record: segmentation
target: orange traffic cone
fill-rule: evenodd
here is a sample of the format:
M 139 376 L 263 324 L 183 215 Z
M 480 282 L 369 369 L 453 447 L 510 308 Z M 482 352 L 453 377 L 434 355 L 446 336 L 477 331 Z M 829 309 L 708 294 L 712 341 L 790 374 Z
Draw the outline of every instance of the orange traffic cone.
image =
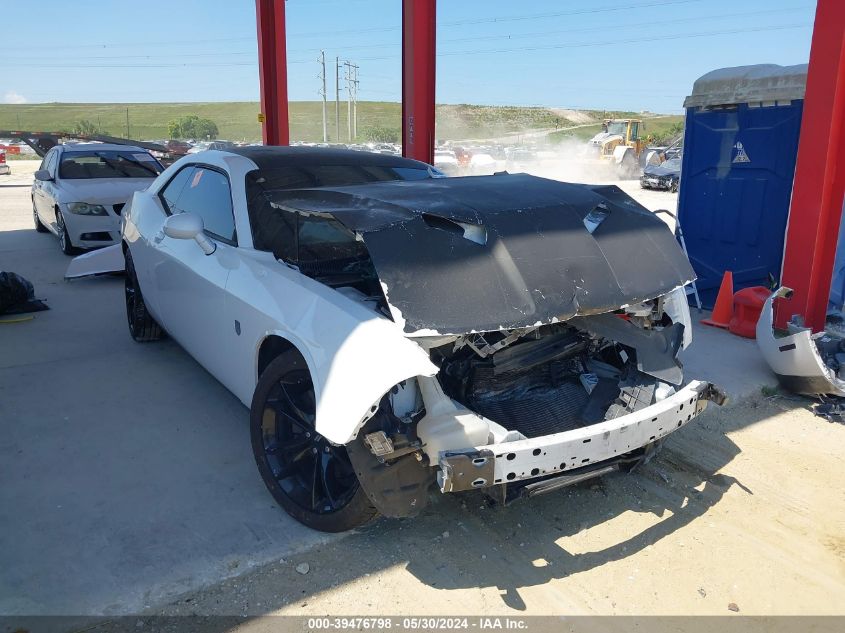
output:
M 719 290 L 714 308 L 709 318 L 701 320 L 702 324 L 728 329 L 733 313 L 733 280 L 731 271 L 725 271 Z

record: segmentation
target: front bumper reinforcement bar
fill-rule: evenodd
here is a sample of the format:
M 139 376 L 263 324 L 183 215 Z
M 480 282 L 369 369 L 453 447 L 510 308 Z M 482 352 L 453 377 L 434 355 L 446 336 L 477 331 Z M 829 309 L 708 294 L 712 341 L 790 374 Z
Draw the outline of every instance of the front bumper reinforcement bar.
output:
M 572 430 L 545 436 L 442 453 L 439 461 L 438 482 L 443 493 L 483 488 L 538 478 L 574 470 L 584 471 L 586 467 L 617 458 L 659 441 L 688 423 L 703 412 L 709 401 L 721 406 L 726 400 L 725 392 L 708 382 L 693 381 L 673 395 L 648 407 L 614 419 Z M 604 474 L 603 469 L 597 468 L 592 476 Z M 567 479 L 560 479 L 560 486 L 569 485 Z

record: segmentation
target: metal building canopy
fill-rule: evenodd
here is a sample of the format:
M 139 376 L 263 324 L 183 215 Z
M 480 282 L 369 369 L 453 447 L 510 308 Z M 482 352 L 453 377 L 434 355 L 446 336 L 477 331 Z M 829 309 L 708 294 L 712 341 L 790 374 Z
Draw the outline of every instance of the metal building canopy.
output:
M 719 69 L 705 74 L 694 82 L 692 94 L 685 99 L 683 108 L 689 108 L 759 102 L 788 101 L 804 98 L 806 85 L 808 64 L 785 66 L 770 64 L 761 64 Z

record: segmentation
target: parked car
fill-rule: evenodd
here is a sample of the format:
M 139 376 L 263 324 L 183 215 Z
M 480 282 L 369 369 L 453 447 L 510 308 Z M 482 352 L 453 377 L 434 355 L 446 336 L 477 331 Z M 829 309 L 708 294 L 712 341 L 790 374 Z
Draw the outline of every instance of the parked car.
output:
M 450 176 L 455 176 L 460 175 L 460 167 L 456 156 L 454 152 L 449 150 L 434 150 L 434 166 L 444 174 Z
M 40 232 L 50 231 L 57 235 L 63 252 L 71 255 L 79 248 L 95 248 L 117 243 L 120 236 L 120 214 L 125 203 L 133 192 L 146 188 L 163 170 L 161 164 L 146 150 L 133 146 L 90 143 L 77 143 L 56 146 L 49 150 L 35 174 L 31 193 L 35 229 Z
M 695 274 L 667 226 L 616 187 L 568 184 L 524 175 L 434 179 L 425 163 L 373 153 L 305 148 L 264 147 L 214 151 L 184 158 L 167 169 L 147 190 L 134 194 L 124 213 L 123 244 L 75 259 L 75 275 L 103 271 L 100 264 L 122 251 L 125 255 L 127 316 L 131 335 L 136 341 L 153 341 L 167 332 L 249 408 L 252 449 L 262 478 L 277 502 L 296 519 L 318 530 L 341 531 L 363 524 L 380 512 L 391 517 L 413 516 L 427 504 L 431 485 L 446 493 L 481 489 L 503 503 L 552 490 L 649 460 L 668 435 L 693 420 L 710 401 L 722 403 L 724 395 L 709 382 L 685 382 L 676 354 L 691 340 L 690 318 L 683 287 Z
M 7 175 L 11 173 L 10 167 L 6 161 L 6 153 L 4 149 L 0 149 L 0 175 Z
M 472 175 L 488 175 L 492 174 L 496 171 L 498 163 L 489 153 L 478 152 L 472 154 L 469 164 L 469 170 Z
M 187 152 L 187 154 L 195 154 L 206 150 L 210 148 L 211 142 L 209 141 L 204 141 L 194 144 Z
M 173 156 L 182 156 L 188 153 L 192 146 L 191 144 L 181 140 L 175 139 L 168 139 L 164 144 L 169 154 Z
M 640 179 L 641 188 L 667 190 L 674 192 L 678 191 L 681 169 L 681 157 L 671 158 L 658 165 L 650 164 L 646 166 Z
M 519 148 L 515 148 L 507 153 L 506 168 L 510 171 L 518 172 L 530 169 L 538 164 L 538 158 L 535 153 L 527 149 Z

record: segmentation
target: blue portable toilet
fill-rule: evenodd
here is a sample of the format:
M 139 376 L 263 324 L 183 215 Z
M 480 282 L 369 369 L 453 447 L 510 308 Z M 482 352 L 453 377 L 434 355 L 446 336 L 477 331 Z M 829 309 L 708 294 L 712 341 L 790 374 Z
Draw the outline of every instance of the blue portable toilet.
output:
M 732 270 L 735 290 L 751 286 L 768 285 L 769 276 L 780 279 L 785 233 L 792 189 L 808 65 L 782 66 L 765 64 L 722 69 L 705 74 L 694 83 L 692 94 L 684 102 L 686 114 L 678 215 L 692 265 L 698 276 L 698 287 L 704 306 L 713 307 L 724 271 Z

